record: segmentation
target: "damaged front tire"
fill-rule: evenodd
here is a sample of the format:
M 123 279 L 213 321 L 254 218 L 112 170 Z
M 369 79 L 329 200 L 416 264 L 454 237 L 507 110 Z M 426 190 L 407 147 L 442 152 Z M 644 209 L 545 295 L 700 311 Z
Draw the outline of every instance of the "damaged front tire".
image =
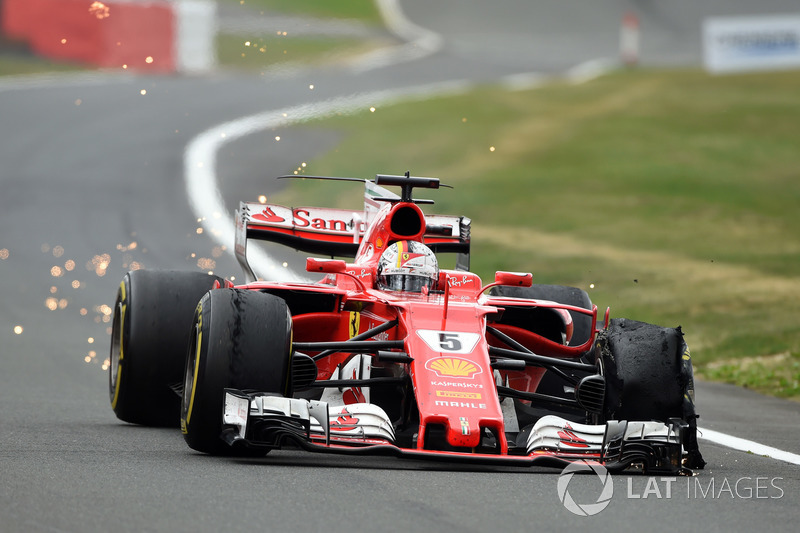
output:
M 683 435 L 683 445 L 686 452 L 684 459 L 685 467 L 702 469 L 705 464 L 698 447 L 693 372 L 690 353 L 680 328 L 668 328 L 626 319 L 612 319 L 607 329 L 599 333 L 595 348 L 595 356 L 600 362 L 607 382 L 604 415 L 607 420 L 655 420 L 668 423 L 670 418 L 678 418 L 684 421 L 688 426 Z

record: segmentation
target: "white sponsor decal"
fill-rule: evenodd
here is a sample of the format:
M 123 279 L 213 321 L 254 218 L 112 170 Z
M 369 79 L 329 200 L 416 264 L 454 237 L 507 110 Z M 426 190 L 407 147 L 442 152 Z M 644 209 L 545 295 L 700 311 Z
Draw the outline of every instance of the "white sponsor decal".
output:
M 471 389 L 473 388 L 478 389 L 484 389 L 483 385 L 478 383 L 455 382 L 447 381 L 431 381 L 431 386 L 444 387 L 455 387 Z
M 703 22 L 705 68 L 715 73 L 760 70 L 787 69 L 800 67 L 800 15 L 710 18 Z
M 488 404 L 482 403 L 478 403 L 458 401 L 453 401 L 437 400 L 434 402 L 435 406 L 444 407 L 451 407 L 473 409 L 486 409 Z

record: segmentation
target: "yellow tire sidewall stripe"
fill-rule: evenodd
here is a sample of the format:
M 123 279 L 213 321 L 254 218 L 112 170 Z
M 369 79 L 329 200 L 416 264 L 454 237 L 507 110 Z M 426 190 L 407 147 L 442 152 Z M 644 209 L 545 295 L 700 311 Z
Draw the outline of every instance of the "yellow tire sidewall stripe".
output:
M 202 306 L 198 304 L 197 312 L 198 316 L 197 326 L 196 349 L 195 355 L 193 379 L 190 399 L 186 414 L 185 423 L 182 423 L 182 430 L 186 431 L 186 427 L 190 422 L 196 392 L 196 388 L 199 370 L 200 357 L 202 344 Z
M 127 308 L 126 293 L 125 281 L 123 280 L 120 285 L 120 300 L 121 304 L 119 331 L 119 356 L 117 370 L 114 395 L 112 401 L 112 409 L 116 409 L 119 398 L 121 375 L 123 370 L 124 348 L 124 332 L 126 308 Z

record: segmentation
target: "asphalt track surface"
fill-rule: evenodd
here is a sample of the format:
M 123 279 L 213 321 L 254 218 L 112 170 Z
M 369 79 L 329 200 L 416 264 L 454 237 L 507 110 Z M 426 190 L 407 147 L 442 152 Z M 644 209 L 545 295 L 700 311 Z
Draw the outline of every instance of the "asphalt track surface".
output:
M 337 69 L 299 71 L 267 79 L 222 73 L 198 78 L 125 76 L 94 74 L 52 79 L 0 80 L 0 457 L 0 531 L 483 531 L 560 530 L 583 528 L 624 531 L 691 529 L 709 531 L 796 531 L 800 493 L 800 466 L 704 441 L 701 448 L 709 464 L 699 477 L 667 481 L 657 478 L 614 476 L 614 496 L 603 512 L 588 518 L 570 514 L 557 499 L 558 470 L 477 468 L 393 459 L 309 455 L 289 450 L 248 461 L 205 457 L 189 451 L 177 430 L 141 428 L 118 422 L 109 407 L 106 372 L 101 369 L 110 343 L 102 305 L 112 305 L 118 282 L 134 261 L 148 268 L 197 268 L 198 259 L 214 259 L 217 274 L 239 275 L 237 265 L 199 223 L 187 202 L 182 153 L 192 139 L 215 125 L 247 115 L 356 93 L 415 86 L 451 80 L 489 82 L 524 72 L 561 73 L 583 62 L 614 56 L 621 13 L 635 6 L 644 26 L 642 61 L 648 64 L 700 64 L 700 21 L 704 15 L 796 12 L 794 2 L 695 1 L 599 2 L 498 0 L 483 2 L 413 0 L 402 3 L 410 20 L 443 36 L 440 50 L 424 58 L 359 73 Z M 216 172 L 226 205 L 267 192 L 264 178 L 288 172 L 340 140 L 335 132 L 286 127 L 251 135 L 221 148 Z M 698 384 L 698 402 L 702 426 L 800 455 L 800 407 L 726 385 Z M 574 476 L 568 490 L 575 500 L 590 504 L 599 495 L 597 476 Z

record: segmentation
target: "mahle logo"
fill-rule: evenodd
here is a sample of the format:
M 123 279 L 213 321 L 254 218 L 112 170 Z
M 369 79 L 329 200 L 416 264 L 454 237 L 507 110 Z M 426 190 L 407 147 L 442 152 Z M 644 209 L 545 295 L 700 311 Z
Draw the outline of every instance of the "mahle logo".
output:
M 557 485 L 557 490 L 559 498 L 565 508 L 574 514 L 581 516 L 592 516 L 597 514 L 604 510 L 608 505 L 613 495 L 613 481 L 610 475 L 602 465 L 585 461 L 578 461 L 567 466 L 562 472 L 559 477 Z M 594 472 L 601 483 L 598 496 L 595 502 L 591 503 L 577 503 L 569 491 L 569 485 L 573 478 L 574 474 L 579 472 Z

